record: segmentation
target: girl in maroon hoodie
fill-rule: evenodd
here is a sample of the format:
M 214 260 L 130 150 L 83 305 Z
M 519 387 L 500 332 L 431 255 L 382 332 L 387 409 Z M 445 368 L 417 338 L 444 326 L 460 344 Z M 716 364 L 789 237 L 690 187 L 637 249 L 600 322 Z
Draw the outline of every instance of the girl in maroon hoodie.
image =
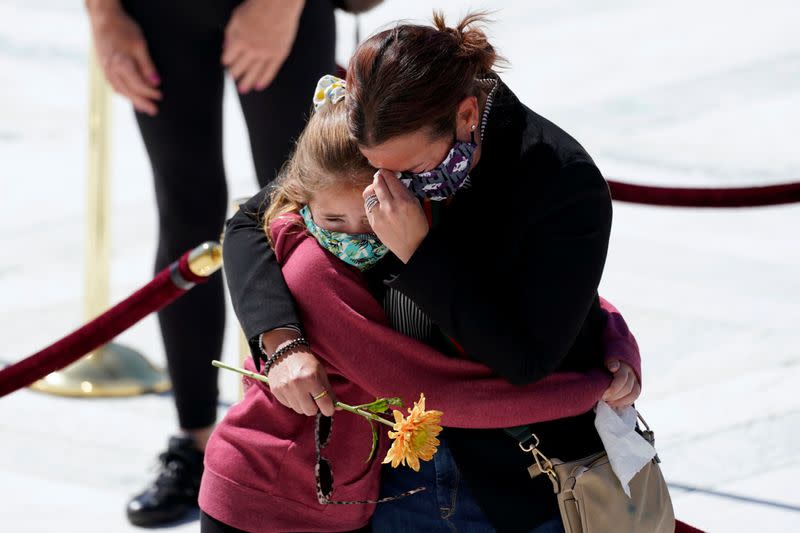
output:
M 343 103 L 344 81 L 325 76 L 315 92 L 316 109 L 271 197 L 263 224 L 303 321 L 306 339 L 323 361 L 331 384 L 330 394 L 347 404 L 364 404 L 378 397 L 398 396 L 409 402 L 425 393 L 428 407 L 443 411 L 442 425 L 457 428 L 496 428 L 557 419 L 586 412 L 598 401 L 611 383 L 611 375 L 601 368 L 584 372 L 556 372 L 530 385 L 514 386 L 485 367 L 464 357 L 448 357 L 424 343 L 391 329 L 379 300 L 379 286 L 370 278 L 387 250 L 370 231 L 361 194 L 375 173 L 349 137 Z M 387 432 L 382 432 L 375 460 L 365 462 L 372 443 L 370 426 L 358 416 L 341 412 L 329 421 L 303 416 L 279 403 L 264 383 L 247 380 L 244 399 L 231 408 L 208 442 L 200 498 L 202 531 L 349 531 L 365 526 L 374 510 L 379 491 L 380 463 L 388 448 Z M 616 309 L 603 302 L 608 318 L 604 342 L 607 353 L 639 370 L 639 351 Z M 331 424 L 320 442 L 320 421 Z M 256 363 L 248 360 L 245 367 L 256 371 Z

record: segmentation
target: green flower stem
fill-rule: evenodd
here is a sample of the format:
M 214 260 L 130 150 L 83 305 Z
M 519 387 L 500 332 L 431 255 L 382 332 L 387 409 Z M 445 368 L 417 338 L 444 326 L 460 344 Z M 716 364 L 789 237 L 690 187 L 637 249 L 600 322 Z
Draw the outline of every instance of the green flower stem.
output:
M 378 422 L 393 428 L 394 424 L 382 417 L 347 404 L 337 401 L 334 407 L 356 414 L 373 421 Z M 228 365 L 217 360 L 213 360 L 211 365 L 238 373 L 248 377 L 265 383 L 269 383 L 268 378 L 264 375 L 241 368 Z
M 377 415 L 337 401 L 335 404 L 335 406 L 349 412 L 360 415 L 366 418 L 383 424 L 393 428 L 394 424 L 384 418 Z
M 251 378 L 261 381 L 265 383 L 269 383 L 267 377 L 261 374 L 250 371 L 242 368 L 230 366 L 220 361 L 216 360 L 212 360 L 212 365 L 215 367 L 221 368 L 236 372 Z

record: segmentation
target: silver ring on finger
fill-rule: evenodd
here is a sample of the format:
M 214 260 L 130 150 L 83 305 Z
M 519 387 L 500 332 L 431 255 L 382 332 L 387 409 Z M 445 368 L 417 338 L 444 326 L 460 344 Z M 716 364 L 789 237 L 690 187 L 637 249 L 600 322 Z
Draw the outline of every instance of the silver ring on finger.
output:
M 371 194 L 373 195 L 368 196 L 365 201 L 365 206 L 367 213 L 371 212 L 374 208 L 376 206 L 380 203 L 377 196 L 375 194 Z

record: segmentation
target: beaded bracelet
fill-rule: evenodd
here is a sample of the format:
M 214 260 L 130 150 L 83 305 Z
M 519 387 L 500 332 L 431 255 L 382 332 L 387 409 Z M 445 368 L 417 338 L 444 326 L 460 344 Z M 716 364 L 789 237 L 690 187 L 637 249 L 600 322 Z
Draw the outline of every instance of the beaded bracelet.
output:
M 261 373 L 262 367 L 261 369 L 262 362 L 265 362 L 269 358 L 270 354 L 265 350 L 263 342 L 264 337 L 268 332 L 262 332 L 257 339 L 257 345 L 260 353 L 256 356 L 254 352 L 253 359 L 257 371 Z M 302 337 L 303 334 L 301 330 L 298 326 L 291 324 L 287 324 L 287 325 L 276 328 L 272 331 L 283 330 L 290 330 Z
M 287 354 L 291 350 L 296 347 L 302 345 L 308 347 L 310 346 L 307 340 L 301 336 L 289 342 L 277 350 L 270 356 L 266 359 L 262 374 L 267 377 L 270 367 L 280 358 Z

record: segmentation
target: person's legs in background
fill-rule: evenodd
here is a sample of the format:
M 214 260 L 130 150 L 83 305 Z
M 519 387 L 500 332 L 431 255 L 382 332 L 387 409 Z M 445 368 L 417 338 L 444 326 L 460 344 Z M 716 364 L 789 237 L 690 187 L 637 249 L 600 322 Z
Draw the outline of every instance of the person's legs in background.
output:
M 137 113 L 137 120 L 153 169 L 159 216 L 159 236 L 155 268 L 159 271 L 189 249 L 207 240 L 219 240 L 227 208 L 227 192 L 222 154 L 222 119 L 223 69 L 220 62 L 225 25 L 237 1 L 171 3 L 128 1 L 124 7 L 141 26 L 160 77 L 163 97 L 156 117 Z M 154 482 L 129 502 L 127 512 L 130 522 L 151 527 L 177 520 L 197 506 L 197 494 L 203 469 L 203 449 L 215 425 L 218 396 L 217 371 L 209 362 L 220 357 L 225 319 L 223 280 L 219 274 L 162 310 L 158 316 L 182 435 L 170 438 L 167 451 L 159 456 L 161 468 Z M 256 173 L 261 187 L 274 179 L 305 123 L 315 83 L 322 74 L 334 71 L 335 22 L 330 1 L 307 2 L 293 49 L 270 88 L 240 96 L 250 136 Z
M 187 250 L 207 240 L 219 240 L 227 207 L 227 192 L 222 156 L 222 113 L 223 71 L 220 61 L 224 24 L 232 7 L 211 3 L 174 3 L 128 1 L 124 7 L 140 25 L 147 41 L 151 56 L 160 75 L 163 98 L 155 118 L 137 112 L 137 120 L 153 170 L 159 217 L 159 231 L 155 270 L 160 271 Z M 215 275 L 205 284 L 198 286 L 158 313 L 158 317 L 182 435 L 170 438 L 167 451 L 160 455 L 161 468 L 154 482 L 128 503 L 128 519 L 136 525 L 153 526 L 176 520 L 196 506 L 197 492 L 202 474 L 203 449 L 215 422 L 218 396 L 217 371 L 210 363 L 221 353 L 225 316 L 223 282 L 222 275 Z
M 312 109 L 312 98 L 317 82 L 322 75 L 336 73 L 335 52 L 336 31 L 333 4 L 328 1 L 306 2 L 300 21 L 294 47 L 272 84 L 263 90 L 240 95 L 240 101 L 247 125 L 258 182 L 262 188 L 273 180 L 293 149 L 295 141 L 306 124 L 308 116 Z

